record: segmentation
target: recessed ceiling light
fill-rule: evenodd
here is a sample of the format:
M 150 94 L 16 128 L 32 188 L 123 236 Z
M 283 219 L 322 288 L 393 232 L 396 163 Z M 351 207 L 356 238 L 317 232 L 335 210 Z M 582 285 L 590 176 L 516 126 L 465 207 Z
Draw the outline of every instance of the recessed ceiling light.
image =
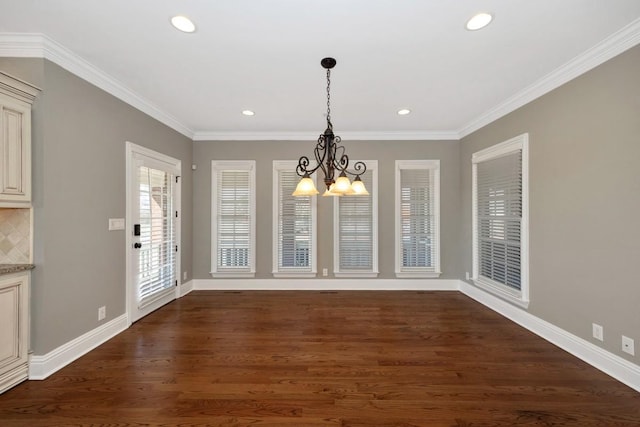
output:
M 493 19 L 492 15 L 488 13 L 483 12 L 475 15 L 467 21 L 466 25 L 466 29 L 472 31 L 478 30 L 487 26 Z
M 255 112 L 251 110 L 243 110 L 242 113 L 243 115 L 248 116 L 254 116 L 255 114 Z
M 398 116 L 399 115 L 407 115 L 411 113 L 411 110 L 407 109 L 401 109 L 397 111 Z
M 178 15 L 171 18 L 171 22 L 174 27 L 181 31 L 188 33 L 193 33 L 195 30 L 195 26 L 193 22 L 188 18 L 182 15 Z

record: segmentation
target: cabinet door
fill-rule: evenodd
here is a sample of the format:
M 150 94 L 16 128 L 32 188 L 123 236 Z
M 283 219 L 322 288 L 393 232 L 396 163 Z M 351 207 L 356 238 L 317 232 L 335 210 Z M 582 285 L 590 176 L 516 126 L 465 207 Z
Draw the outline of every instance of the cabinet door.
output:
M 28 306 L 28 278 L 24 276 L 2 278 L 0 282 L 0 393 L 9 387 L 27 378 L 28 346 L 28 325 L 29 321 Z
M 30 200 L 30 111 L 30 107 L 11 100 L 3 100 L 0 106 L 0 125 L 1 129 L 0 144 L 0 200 L 7 201 L 26 202 Z

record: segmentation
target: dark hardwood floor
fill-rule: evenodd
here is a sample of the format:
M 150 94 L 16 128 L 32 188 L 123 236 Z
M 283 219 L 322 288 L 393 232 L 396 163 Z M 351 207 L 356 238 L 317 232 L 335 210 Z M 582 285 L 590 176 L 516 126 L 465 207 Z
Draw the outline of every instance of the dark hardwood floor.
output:
M 463 295 L 454 292 L 203 292 L 193 293 L 158 310 L 108 342 L 43 381 L 28 381 L 0 396 L 0 426 L 10 426 L 260 426 L 475 426 L 640 426 L 640 394 Z

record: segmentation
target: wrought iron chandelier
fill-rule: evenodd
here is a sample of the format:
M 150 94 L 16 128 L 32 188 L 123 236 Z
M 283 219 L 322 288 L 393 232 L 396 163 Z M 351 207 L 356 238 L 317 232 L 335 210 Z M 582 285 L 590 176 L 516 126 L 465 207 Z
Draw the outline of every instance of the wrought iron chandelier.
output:
M 322 196 L 365 195 L 369 194 L 360 178 L 366 171 L 366 163 L 359 161 L 353 165 L 354 172 L 348 171 L 349 159 L 345 152 L 345 147 L 341 144 L 341 137 L 333 134 L 333 126 L 331 121 L 330 98 L 330 78 L 331 70 L 336 64 L 336 59 L 327 57 L 321 60 L 322 67 L 326 69 L 327 81 L 327 128 L 319 137 L 314 152 L 316 167 L 310 167 L 310 159 L 306 156 L 300 157 L 296 170 L 297 174 L 302 177 L 293 193 L 293 196 L 311 196 L 319 194 L 310 176 L 319 169 L 323 170 L 326 189 Z M 352 184 L 347 175 L 355 177 Z

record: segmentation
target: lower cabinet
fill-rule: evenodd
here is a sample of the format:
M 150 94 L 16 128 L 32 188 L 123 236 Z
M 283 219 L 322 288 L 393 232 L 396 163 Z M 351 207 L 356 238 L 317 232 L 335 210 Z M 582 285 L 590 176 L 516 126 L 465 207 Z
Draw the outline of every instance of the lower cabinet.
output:
M 29 325 L 29 273 L 14 273 L 0 276 L 0 394 L 28 378 Z

